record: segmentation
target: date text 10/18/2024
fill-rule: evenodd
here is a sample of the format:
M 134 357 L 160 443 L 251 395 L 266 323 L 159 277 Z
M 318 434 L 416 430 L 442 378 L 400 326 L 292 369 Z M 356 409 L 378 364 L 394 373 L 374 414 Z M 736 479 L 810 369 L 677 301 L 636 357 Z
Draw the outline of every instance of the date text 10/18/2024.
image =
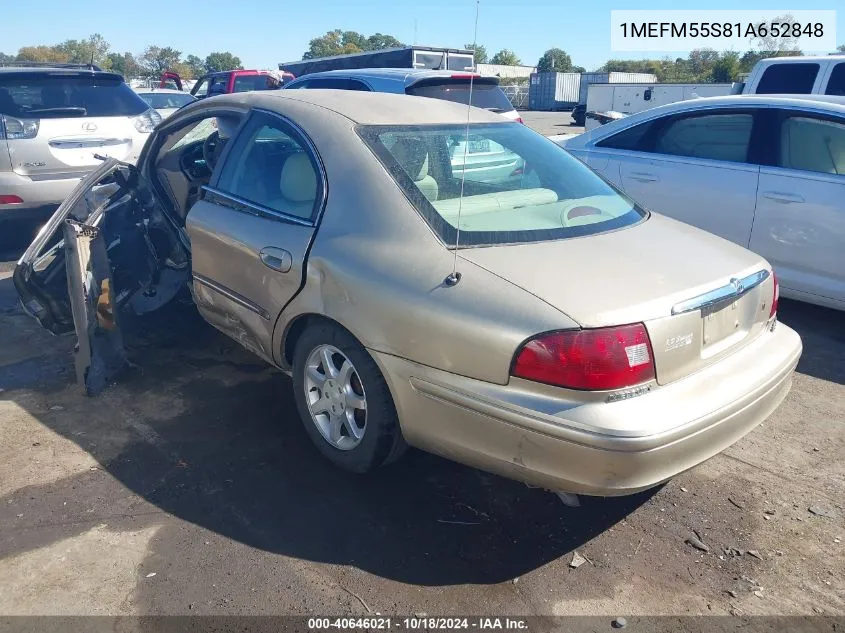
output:
M 317 617 L 308 619 L 307 625 L 309 630 L 316 631 L 337 629 L 342 630 L 449 630 L 528 630 L 528 624 L 526 620 L 521 618 L 497 617 L 408 617 L 396 618 L 375 616 L 362 618 L 341 618 Z

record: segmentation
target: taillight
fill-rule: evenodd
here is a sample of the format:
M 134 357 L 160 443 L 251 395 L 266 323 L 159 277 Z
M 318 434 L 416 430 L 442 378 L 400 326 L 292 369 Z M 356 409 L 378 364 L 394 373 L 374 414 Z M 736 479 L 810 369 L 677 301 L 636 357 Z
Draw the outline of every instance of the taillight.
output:
M 772 273 L 773 281 L 773 295 L 770 312 L 769 318 L 775 317 L 777 310 L 779 298 L 779 285 L 776 274 L 773 269 Z
M 519 123 L 524 124 L 524 120 L 520 117 L 518 117 L 514 120 Z
M 162 121 L 161 115 L 154 109 L 151 108 L 134 118 L 134 124 L 139 133 L 150 133 L 154 130 L 156 125 Z
M 633 386 L 656 378 L 649 336 L 643 324 L 633 324 L 617 327 L 555 332 L 539 335 L 528 342 L 518 351 L 511 375 L 530 380 L 572 389 L 587 390 L 610 390 Z
M 16 195 L 6 195 L 0 194 L 0 205 L 5 204 L 18 204 L 23 203 L 23 199 Z
M 5 139 L 11 140 L 26 139 L 31 139 L 36 137 L 39 129 L 40 121 L 37 119 L 21 119 L 5 115 L 0 115 L 0 140 Z

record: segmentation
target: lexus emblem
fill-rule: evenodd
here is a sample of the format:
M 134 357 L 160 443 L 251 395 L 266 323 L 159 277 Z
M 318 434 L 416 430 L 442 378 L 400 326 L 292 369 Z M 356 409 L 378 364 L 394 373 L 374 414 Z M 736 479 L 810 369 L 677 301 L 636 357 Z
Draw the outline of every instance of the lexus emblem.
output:
M 86 122 L 82 124 L 82 129 L 89 132 L 92 132 L 97 130 L 97 125 L 94 123 L 90 122 Z
M 736 293 L 742 293 L 744 289 L 744 287 L 743 283 L 739 279 L 733 278 L 730 281 L 734 288 Z

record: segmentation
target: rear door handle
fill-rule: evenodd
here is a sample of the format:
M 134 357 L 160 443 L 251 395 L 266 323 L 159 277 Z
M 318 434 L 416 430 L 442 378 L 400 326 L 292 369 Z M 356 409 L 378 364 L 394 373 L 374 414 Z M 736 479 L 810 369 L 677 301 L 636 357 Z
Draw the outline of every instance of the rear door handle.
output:
M 292 257 L 291 253 L 283 249 L 272 247 L 265 247 L 260 251 L 259 256 L 263 264 L 270 268 L 279 272 L 285 273 L 290 271 L 292 266 Z
M 764 198 L 783 204 L 800 203 L 804 203 L 804 198 L 799 195 L 782 192 L 770 191 L 762 194 Z
M 659 177 L 655 175 L 650 173 L 640 172 L 632 172 L 629 176 L 633 179 L 640 182 L 659 182 Z

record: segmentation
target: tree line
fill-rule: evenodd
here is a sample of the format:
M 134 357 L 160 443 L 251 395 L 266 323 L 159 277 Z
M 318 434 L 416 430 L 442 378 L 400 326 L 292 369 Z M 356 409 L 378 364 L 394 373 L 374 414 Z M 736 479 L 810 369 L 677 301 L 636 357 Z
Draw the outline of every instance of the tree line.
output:
M 184 56 L 180 49 L 150 45 L 140 54 L 112 52 L 110 44 L 100 34 L 96 33 L 83 40 L 70 39 L 55 45 L 37 45 L 21 47 L 15 55 L 0 53 L 0 64 L 15 62 L 64 63 L 94 64 L 101 68 L 119 73 L 128 79 L 140 77 L 157 78 L 166 70 L 175 71 L 184 79 L 192 79 L 197 78 L 209 72 L 232 70 L 242 68 L 241 59 L 229 52 L 212 52 L 204 58 L 191 54 Z

